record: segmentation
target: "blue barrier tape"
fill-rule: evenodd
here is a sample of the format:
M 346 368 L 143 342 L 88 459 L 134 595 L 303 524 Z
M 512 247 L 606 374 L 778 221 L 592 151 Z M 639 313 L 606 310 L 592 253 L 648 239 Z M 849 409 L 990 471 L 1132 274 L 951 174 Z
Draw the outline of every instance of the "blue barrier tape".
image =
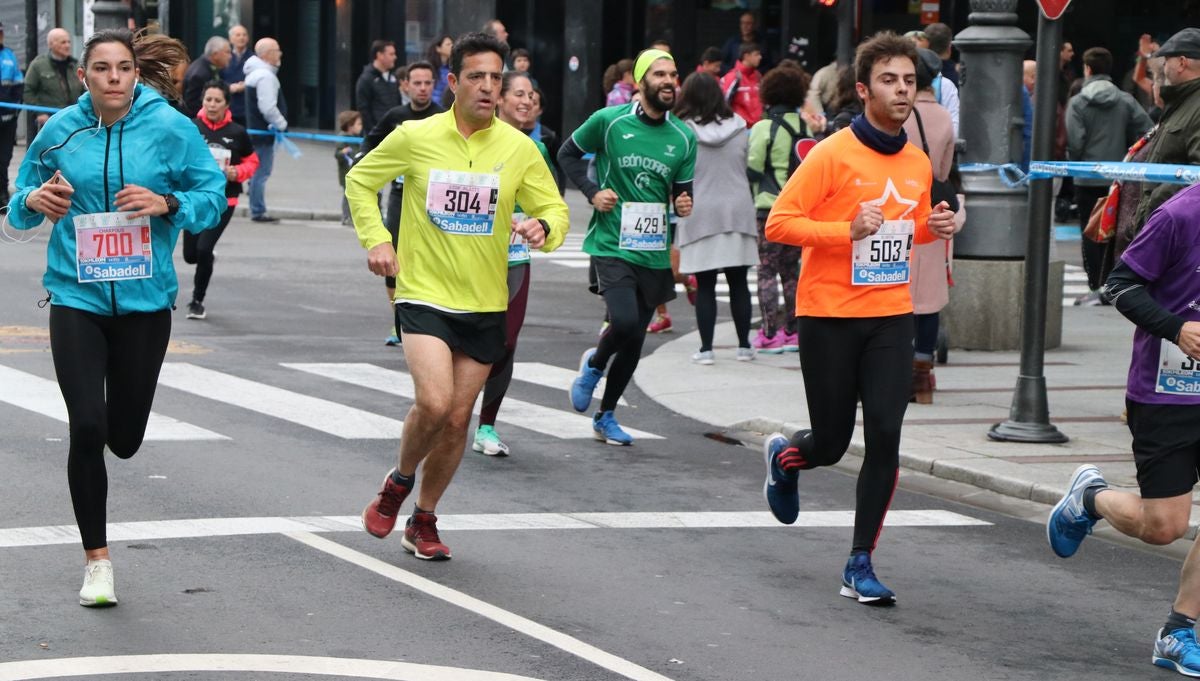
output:
M 959 166 L 959 170 L 964 173 L 997 172 L 1004 183 L 1012 189 L 1027 184 L 1030 180 L 1066 177 L 1115 181 L 1144 181 L 1156 183 L 1189 184 L 1200 182 L 1200 166 L 1115 162 L 1060 162 L 1032 162 L 1028 173 L 1022 172 L 1017 164 L 964 164 Z
M 56 113 L 59 109 L 51 107 L 11 103 L 7 102 L 0 102 L 0 108 L 5 108 L 34 111 L 41 113 Z
M 362 144 L 364 137 L 334 135 L 311 133 L 283 132 L 252 129 L 246 131 L 251 135 L 274 135 L 277 139 L 284 138 L 341 143 Z M 41 113 L 56 113 L 62 109 L 57 108 L 5 102 L 0 102 L 0 108 L 34 111 Z

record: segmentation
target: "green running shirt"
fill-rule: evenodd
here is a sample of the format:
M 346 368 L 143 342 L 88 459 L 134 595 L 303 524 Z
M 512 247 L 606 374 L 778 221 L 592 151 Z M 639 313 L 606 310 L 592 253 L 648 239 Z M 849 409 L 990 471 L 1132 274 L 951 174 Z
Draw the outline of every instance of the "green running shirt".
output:
M 584 251 L 594 256 L 618 257 L 633 264 L 652 269 L 670 269 L 671 228 L 666 221 L 666 205 L 670 202 L 672 183 L 693 181 L 696 153 L 696 140 L 693 132 L 683 123 L 667 112 L 661 125 L 647 124 L 637 116 L 638 105 L 634 103 L 601 109 L 588 118 L 572 135 L 573 142 L 585 152 L 594 153 L 597 179 L 600 189 L 611 189 L 619 196 L 616 206 L 609 212 L 593 211 L 584 243 Z M 663 205 L 661 224 L 653 216 L 649 205 L 636 206 L 637 214 L 624 208 L 627 203 Z

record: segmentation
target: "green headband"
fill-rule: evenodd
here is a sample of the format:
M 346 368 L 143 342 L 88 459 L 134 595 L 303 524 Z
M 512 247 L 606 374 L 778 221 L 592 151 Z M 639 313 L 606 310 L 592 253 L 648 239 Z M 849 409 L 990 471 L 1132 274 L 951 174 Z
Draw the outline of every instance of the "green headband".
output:
M 669 53 L 665 51 L 657 49 L 647 49 L 638 56 L 633 71 L 635 82 L 640 83 L 645 74 L 649 69 L 652 63 L 659 59 L 668 59 L 674 61 L 673 56 Z

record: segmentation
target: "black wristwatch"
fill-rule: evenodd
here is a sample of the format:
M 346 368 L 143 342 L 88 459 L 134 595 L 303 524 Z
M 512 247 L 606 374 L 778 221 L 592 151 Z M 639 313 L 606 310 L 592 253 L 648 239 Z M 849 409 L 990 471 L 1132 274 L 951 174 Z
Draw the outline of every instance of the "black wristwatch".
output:
M 167 207 L 167 212 L 166 214 L 168 217 L 173 216 L 177 213 L 180 207 L 179 200 L 172 194 L 164 194 L 161 195 L 165 202 Z

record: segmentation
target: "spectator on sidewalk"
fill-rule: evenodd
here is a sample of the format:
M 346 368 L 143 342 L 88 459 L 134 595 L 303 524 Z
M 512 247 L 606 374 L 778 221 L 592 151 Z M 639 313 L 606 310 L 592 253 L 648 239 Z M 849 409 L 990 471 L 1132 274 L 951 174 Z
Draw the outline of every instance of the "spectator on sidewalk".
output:
M 255 56 L 248 59 L 244 67 L 246 77 L 247 117 L 250 129 L 279 131 L 286 131 L 288 127 L 286 102 L 283 98 L 277 73 L 282 61 L 282 52 L 277 41 L 270 37 L 260 39 L 255 46 Z M 265 201 L 265 187 L 272 171 L 275 149 L 275 137 L 266 135 L 251 135 L 260 164 L 249 184 L 250 214 L 253 222 L 277 222 L 278 218 L 269 215 Z
M 673 113 L 695 133 L 697 144 L 694 189 L 696 199 L 690 216 L 679 218 L 675 240 L 680 253 L 678 270 L 683 273 L 694 274 L 696 281 L 695 312 L 700 341 L 699 351 L 692 356 L 692 362 L 702 365 L 714 364 L 713 337 L 717 314 L 717 276 L 722 272 L 728 285 L 730 310 L 738 339 L 737 361 L 754 360 L 755 352 L 751 346 L 749 333 L 752 308 L 747 280 L 748 268 L 758 262 L 754 206 L 746 173 L 748 141 L 746 123 L 734 114 L 723 97 L 718 81 L 708 73 L 693 73 L 686 78 Z
M 351 144 L 347 143 L 337 146 L 334 154 L 337 164 L 339 185 L 342 189 L 342 225 L 351 225 L 351 219 L 348 202 L 344 195 L 345 177 L 352 166 L 361 144 Z M 361 115 L 357 111 L 347 110 L 338 114 L 338 128 L 341 135 L 356 137 L 361 136 L 363 128 Z
M 1156 135 L 1145 162 L 1152 163 L 1187 165 L 1200 165 L 1200 28 L 1185 28 L 1168 39 L 1153 56 L 1164 58 L 1161 94 L 1164 106 L 1158 127 L 1167 134 Z M 1153 211 L 1182 189 L 1184 185 L 1165 183 L 1145 183 L 1135 222 L 1139 230 Z
M 943 23 L 934 23 L 926 27 L 923 32 L 927 43 L 927 48 L 934 52 L 942 60 L 941 75 L 954 84 L 956 92 L 960 84 L 957 63 L 952 57 L 952 49 L 953 31 L 949 26 Z
M 719 80 L 721 76 L 722 66 L 722 55 L 720 49 L 715 47 L 708 47 L 702 53 L 695 71 L 703 71 L 707 72 L 715 78 Z
M 233 26 L 229 29 L 228 36 L 231 46 L 231 57 L 229 62 L 221 72 L 221 80 L 229 86 L 231 95 L 230 109 L 233 120 L 246 128 L 245 87 L 245 76 L 243 68 L 246 61 L 252 54 L 249 45 L 249 33 L 245 27 L 239 24 Z
M 740 48 L 739 59 L 736 65 L 721 80 L 722 90 L 733 111 L 746 122 L 747 127 L 751 127 L 762 118 L 762 105 L 759 95 L 761 77 L 758 68 L 762 61 L 762 49 L 758 43 L 743 43 Z
M 739 33 L 730 37 L 726 40 L 722 49 L 723 72 L 727 72 L 733 69 L 741 58 L 741 46 L 746 43 L 752 43 L 762 46 L 767 45 L 764 37 L 757 29 L 756 15 L 748 11 L 739 16 Z M 763 71 L 772 67 L 774 63 L 768 50 L 764 47 L 760 65 Z
M 838 64 L 835 60 L 818 69 L 812 76 L 804 108 L 812 113 L 823 113 L 830 119 L 836 112 L 832 105 L 838 90 L 838 75 L 839 71 Z
M 363 129 L 372 130 L 389 110 L 401 104 L 400 84 L 394 73 L 397 57 L 395 42 L 388 40 L 375 40 L 370 47 L 371 62 L 365 65 L 356 83 L 355 94 L 355 104 L 362 118 Z
M 71 34 L 62 28 L 53 28 L 47 34 L 48 53 L 36 56 L 30 63 L 25 78 L 24 100 L 26 104 L 57 108 L 63 108 L 74 104 L 83 92 L 83 86 L 76 73 L 78 62 L 73 56 Z M 42 112 L 36 115 L 38 130 L 48 120 L 51 114 Z
M 509 34 L 504 24 L 499 19 L 490 19 L 484 23 L 481 32 L 496 39 L 500 42 L 507 46 Z
M 14 52 L 4 45 L 4 25 L 0 22 L 0 102 L 22 103 L 24 77 Z M 12 158 L 16 137 L 19 113 L 18 109 L 0 109 L 0 202 L 7 203 L 10 195 L 8 170 Z
M 432 97 L 433 102 L 440 103 L 447 89 L 449 72 L 449 61 L 454 41 L 454 37 L 446 33 L 437 38 L 431 43 L 426 51 L 426 59 L 435 69 L 435 82 Z
M 1091 47 L 1083 55 L 1085 81 L 1081 92 L 1069 100 L 1066 119 L 1068 159 L 1072 161 L 1120 161 L 1131 145 L 1154 125 L 1138 101 L 1116 86 L 1111 77 L 1113 59 L 1110 51 L 1102 47 Z M 1089 293 L 1076 299 L 1075 305 L 1101 305 L 1099 290 L 1102 283 L 1101 274 L 1106 245 L 1085 237 L 1081 239 L 1082 259 L 1088 278 Z M 1111 181 L 1103 179 L 1074 178 L 1074 193 L 1079 211 L 1081 231 L 1086 228 L 1095 203 L 1107 196 Z
M 604 77 L 604 89 L 606 93 L 606 106 L 622 105 L 631 101 L 635 90 L 635 86 L 632 75 L 634 63 L 632 59 L 625 58 L 618 61 L 606 69 Z
M 184 110 L 192 119 L 201 111 L 204 92 L 207 84 L 214 81 L 221 82 L 221 72 L 231 62 L 232 50 L 229 40 L 219 36 L 213 36 L 206 42 L 203 55 L 189 65 L 184 75 L 182 97 Z

